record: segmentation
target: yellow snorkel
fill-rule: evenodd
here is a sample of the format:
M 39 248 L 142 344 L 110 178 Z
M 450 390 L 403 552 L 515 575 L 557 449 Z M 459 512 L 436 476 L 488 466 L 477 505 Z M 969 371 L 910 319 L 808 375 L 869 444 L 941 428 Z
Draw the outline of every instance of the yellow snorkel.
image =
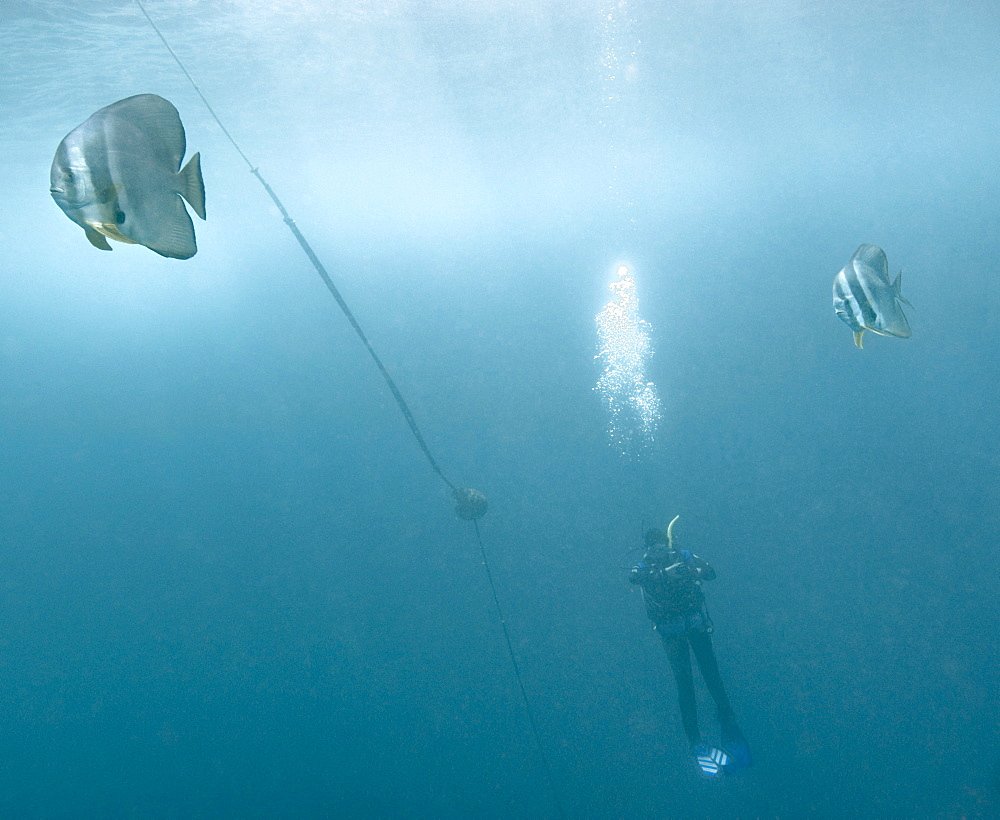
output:
M 674 526 L 679 519 L 679 515 L 676 515 L 670 522 L 666 528 L 667 540 L 668 549 L 672 552 L 674 552 L 672 531 Z
M 680 557 L 680 559 L 663 570 L 664 573 L 669 573 L 673 571 L 678 570 L 685 565 L 685 561 L 678 548 L 674 548 L 672 530 L 679 518 L 677 514 L 670 522 L 666 529 L 667 539 L 667 555 L 672 557 L 667 560 L 672 560 Z

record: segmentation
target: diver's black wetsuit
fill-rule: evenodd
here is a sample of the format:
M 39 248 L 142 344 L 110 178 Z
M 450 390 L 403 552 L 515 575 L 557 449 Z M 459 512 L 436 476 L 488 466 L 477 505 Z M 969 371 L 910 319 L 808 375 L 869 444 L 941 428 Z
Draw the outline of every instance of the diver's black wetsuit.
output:
M 720 723 L 726 724 L 733 721 L 733 712 L 721 678 L 711 639 L 712 624 L 708 617 L 700 584 L 702 580 L 713 580 L 716 572 L 704 560 L 684 550 L 670 551 L 663 543 L 649 547 L 645 557 L 630 571 L 630 581 L 641 587 L 648 616 L 662 639 L 676 681 L 683 727 L 692 747 L 701 742 L 689 648 L 693 651 L 706 686 L 716 703 Z

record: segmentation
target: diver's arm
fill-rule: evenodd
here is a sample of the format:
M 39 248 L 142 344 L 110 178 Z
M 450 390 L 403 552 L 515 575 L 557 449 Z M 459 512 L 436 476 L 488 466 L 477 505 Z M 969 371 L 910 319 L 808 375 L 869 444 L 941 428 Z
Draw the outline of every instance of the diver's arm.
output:
M 653 569 L 644 561 L 642 561 L 633 567 L 629 574 L 629 581 L 633 584 L 641 584 L 649 579 L 653 573 Z
M 692 554 L 692 559 L 694 564 L 694 568 L 697 579 L 707 581 L 713 580 L 716 576 L 715 570 L 705 561 L 696 555 Z

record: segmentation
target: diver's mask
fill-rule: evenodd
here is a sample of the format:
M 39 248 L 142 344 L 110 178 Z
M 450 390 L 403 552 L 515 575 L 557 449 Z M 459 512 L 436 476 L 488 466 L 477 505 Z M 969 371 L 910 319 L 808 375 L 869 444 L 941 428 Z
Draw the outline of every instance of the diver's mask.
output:
M 648 547 L 644 556 L 644 560 L 650 563 L 663 564 L 668 561 L 673 551 L 665 544 L 655 544 Z

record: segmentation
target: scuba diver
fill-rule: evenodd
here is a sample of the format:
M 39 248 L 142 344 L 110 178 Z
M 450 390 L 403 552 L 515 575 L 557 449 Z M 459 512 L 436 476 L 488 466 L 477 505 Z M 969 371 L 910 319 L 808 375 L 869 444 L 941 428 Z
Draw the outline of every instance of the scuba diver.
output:
M 749 748 L 738 726 L 720 674 L 711 639 L 712 625 L 707 612 L 700 582 L 714 579 L 716 574 L 713 568 L 701 558 L 674 545 L 672 531 L 678 516 L 670 522 L 666 532 L 651 528 L 644 535 L 645 555 L 630 571 L 629 580 L 640 587 L 648 616 L 663 642 L 676 681 L 683 727 L 702 773 L 710 777 L 747 768 L 751 762 Z M 715 701 L 721 732 L 721 749 L 702 742 L 699 728 L 690 651 L 694 653 L 706 687 Z

